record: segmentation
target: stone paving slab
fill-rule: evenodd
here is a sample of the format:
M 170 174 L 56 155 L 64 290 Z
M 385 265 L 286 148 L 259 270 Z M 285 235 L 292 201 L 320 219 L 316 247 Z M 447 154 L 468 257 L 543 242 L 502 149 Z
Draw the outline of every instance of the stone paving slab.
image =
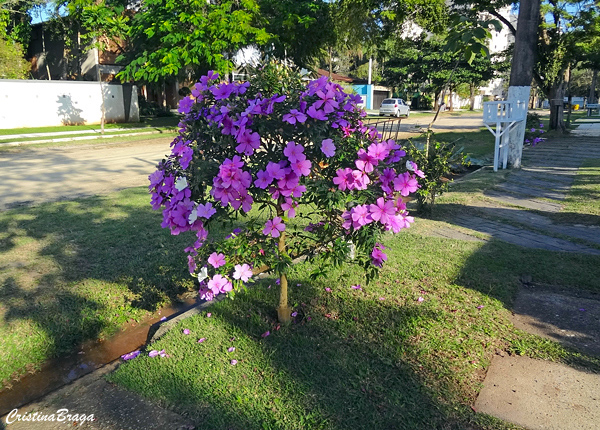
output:
M 110 384 L 104 379 L 104 375 L 114 369 L 117 364 L 112 364 L 87 375 L 47 396 L 37 403 L 33 403 L 18 409 L 17 414 L 24 415 L 29 412 L 49 416 L 56 413 L 60 409 L 68 409 L 68 413 L 88 416 L 93 414 L 95 420 L 90 422 L 58 421 L 18 421 L 7 425 L 7 416 L 0 417 L 1 422 L 6 425 L 6 430 L 58 430 L 70 428 L 94 430 L 191 430 L 195 428 L 191 421 L 171 411 L 165 409 L 133 393 Z
M 474 407 L 477 412 L 485 413 L 530 429 L 559 430 L 593 430 L 599 428 L 600 418 L 600 375 L 577 370 L 562 364 L 521 357 L 495 356 L 488 371 L 481 391 Z
M 529 211 L 497 205 L 482 205 L 480 206 L 472 205 L 476 210 L 485 214 L 488 216 L 506 219 L 515 222 L 553 233 L 572 237 L 600 244 L 600 226 L 571 225 L 555 224 L 547 217 Z
M 556 341 L 566 346 L 575 348 L 587 354 L 600 356 L 600 294 L 575 290 L 570 290 L 533 285 L 526 285 L 521 288 L 514 304 L 512 321 L 516 328 Z
M 576 244 L 567 240 L 551 237 L 521 228 L 474 216 L 466 215 L 461 215 L 453 218 L 452 222 L 459 226 L 481 232 L 503 241 L 524 247 L 554 251 L 585 253 L 585 254 L 600 255 L 600 250 L 582 245 Z
M 561 207 L 560 203 L 555 203 L 537 200 L 527 196 L 513 194 L 508 192 L 503 192 L 495 190 L 485 191 L 485 195 L 501 202 L 523 207 L 544 212 L 555 213 L 560 211 Z
M 531 171 L 529 171 L 524 168 L 519 170 L 515 171 L 510 174 L 509 178 L 517 178 L 525 182 L 530 180 L 534 180 L 540 182 L 547 182 L 555 184 L 562 184 L 568 186 L 572 185 L 574 181 L 574 175 L 550 175 L 546 173 Z
M 540 188 L 555 191 L 564 194 L 568 193 L 571 187 L 572 183 L 567 182 L 563 181 L 553 181 L 550 179 L 541 179 L 533 177 L 527 177 L 515 175 L 509 175 L 507 179 L 506 183 L 515 186 L 521 186 L 525 185 L 528 187 Z
M 504 183 L 497 185 L 495 189 L 506 190 L 518 194 L 529 196 L 536 198 L 543 198 L 555 200 L 563 200 L 567 197 L 565 193 L 556 192 L 547 188 L 546 189 L 540 188 L 536 188 L 512 182 L 504 182 Z
M 578 173 L 578 168 L 551 167 L 544 167 L 544 168 L 537 166 L 528 166 L 522 168 L 521 171 L 530 172 L 551 176 L 558 175 L 565 177 L 573 177 Z

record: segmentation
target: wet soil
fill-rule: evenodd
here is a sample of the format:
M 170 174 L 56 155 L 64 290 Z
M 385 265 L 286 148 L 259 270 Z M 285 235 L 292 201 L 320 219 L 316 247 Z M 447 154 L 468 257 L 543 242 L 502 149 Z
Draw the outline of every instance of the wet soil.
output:
M 10 387 L 0 391 L 0 416 L 14 409 L 31 402 L 117 359 L 122 355 L 140 348 L 147 343 L 157 330 L 160 325 L 169 321 L 178 315 L 195 306 L 197 300 L 189 299 L 183 303 L 160 309 L 154 316 L 136 325 L 123 330 L 112 337 L 103 341 L 91 341 L 81 345 L 77 353 L 51 360 L 44 364 L 40 371 L 26 375 Z M 167 321 L 159 321 L 165 316 Z

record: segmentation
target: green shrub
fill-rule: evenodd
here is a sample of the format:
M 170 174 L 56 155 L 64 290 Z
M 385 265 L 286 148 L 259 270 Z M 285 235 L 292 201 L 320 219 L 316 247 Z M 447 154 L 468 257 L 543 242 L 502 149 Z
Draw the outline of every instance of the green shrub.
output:
M 462 147 L 457 150 L 454 143 L 441 142 L 435 141 L 432 132 L 428 144 L 415 142 L 409 140 L 405 148 L 410 159 L 415 161 L 426 177 L 417 179 L 421 187 L 417 192 L 417 211 L 422 212 L 429 211 L 434 204 L 436 197 L 447 191 L 450 180 L 449 178 L 453 165 L 468 165 L 468 161 L 462 151 Z

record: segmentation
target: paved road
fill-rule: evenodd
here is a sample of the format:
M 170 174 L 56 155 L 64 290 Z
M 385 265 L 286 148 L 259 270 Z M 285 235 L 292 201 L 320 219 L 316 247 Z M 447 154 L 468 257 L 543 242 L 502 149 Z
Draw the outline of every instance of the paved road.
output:
M 156 165 L 170 150 L 169 145 L 172 138 L 161 138 L 120 144 L 97 144 L 81 146 L 33 149 L 24 147 L 21 151 L 14 153 L 0 153 L 0 194 L 0 210 L 23 205 L 38 204 L 44 202 L 92 195 L 105 194 L 125 188 L 146 185 L 148 175 L 153 172 Z
M 170 137 L 118 144 L 96 144 L 51 148 L 24 148 L 15 153 L 0 153 L 0 175 L 3 179 L 0 183 L 0 210 L 19 206 L 92 195 L 105 194 L 125 188 L 146 185 L 148 175 L 153 172 L 155 166 L 169 150 Z M 456 115 L 443 114 L 436 123 L 436 131 L 475 131 L 482 126 L 481 113 Z M 426 127 L 434 116 L 416 116 L 402 120 L 402 129 L 408 132 L 399 134 L 399 138 L 414 136 L 416 127 Z

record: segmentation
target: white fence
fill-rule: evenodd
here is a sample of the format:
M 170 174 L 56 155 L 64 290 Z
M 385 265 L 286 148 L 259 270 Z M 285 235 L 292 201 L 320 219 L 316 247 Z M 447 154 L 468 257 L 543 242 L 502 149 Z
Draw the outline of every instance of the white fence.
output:
M 136 86 L 94 82 L 66 81 L 8 80 L 0 80 L 0 129 L 65 125 L 76 124 L 96 124 L 101 122 L 102 108 L 102 96 L 104 96 L 106 122 L 139 122 L 139 110 Z

